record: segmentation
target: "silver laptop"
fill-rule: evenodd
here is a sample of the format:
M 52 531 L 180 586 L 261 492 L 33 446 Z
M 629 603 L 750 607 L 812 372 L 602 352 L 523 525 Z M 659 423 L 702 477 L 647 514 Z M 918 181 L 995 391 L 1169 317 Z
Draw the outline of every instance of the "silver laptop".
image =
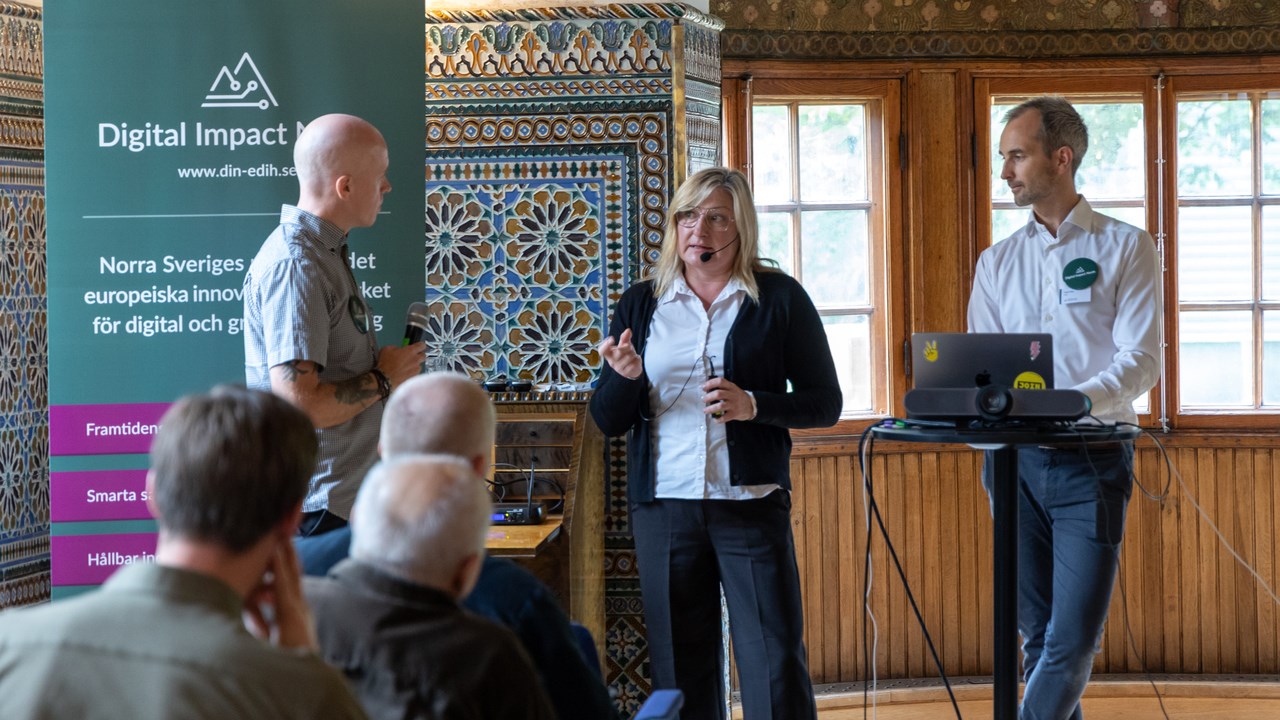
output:
M 911 340 L 913 384 L 915 388 L 950 388 L 961 389 L 996 385 L 1014 389 L 1050 389 L 1054 387 L 1054 371 L 1051 333 L 1018 334 L 1012 333 L 914 333 Z

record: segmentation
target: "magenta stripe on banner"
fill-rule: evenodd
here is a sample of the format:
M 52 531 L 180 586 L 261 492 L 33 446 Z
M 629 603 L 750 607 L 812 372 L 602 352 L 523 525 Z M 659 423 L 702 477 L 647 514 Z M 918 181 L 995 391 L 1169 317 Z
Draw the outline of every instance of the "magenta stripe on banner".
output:
M 126 564 L 155 561 L 156 533 L 137 533 L 133 534 L 58 536 L 50 537 L 51 571 L 51 582 L 52 586 L 95 585 L 101 584 L 119 567 Z
M 151 515 L 146 506 L 145 483 L 147 470 L 100 470 L 101 471 L 54 472 L 50 473 L 50 492 L 51 496 L 50 519 L 54 522 L 152 519 Z
M 142 453 L 149 452 L 152 439 L 160 418 L 171 403 L 130 403 L 125 404 L 75 405 L 56 405 L 50 407 L 50 453 L 55 456 Z

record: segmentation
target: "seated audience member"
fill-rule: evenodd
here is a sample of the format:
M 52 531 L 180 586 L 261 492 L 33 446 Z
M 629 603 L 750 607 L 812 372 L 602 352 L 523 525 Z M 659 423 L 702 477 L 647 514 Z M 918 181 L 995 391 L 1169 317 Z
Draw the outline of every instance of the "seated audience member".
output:
M 183 397 L 164 416 L 153 444 L 147 483 L 149 505 L 160 526 L 154 563 L 129 564 L 116 571 L 99 590 L 49 605 L 0 613 L 0 718 L 365 718 L 342 676 L 315 656 L 315 631 L 303 597 L 292 541 L 318 449 L 312 424 L 300 410 L 272 394 L 223 385 L 206 394 Z M 254 637 L 244 628 L 247 622 L 271 642 Z
M 476 589 L 464 600 L 464 608 L 513 630 L 532 660 L 559 720 L 606 720 L 614 717 L 613 707 L 598 670 L 593 670 L 579 650 L 566 615 L 549 589 L 529 572 L 510 560 L 485 556 Z M 489 395 L 467 376 L 455 373 L 432 373 L 412 378 L 394 391 L 383 417 L 379 447 L 382 455 L 389 458 L 402 453 L 441 453 L 462 456 L 481 479 L 489 474 L 495 431 L 495 413 Z M 327 541 L 344 544 L 337 555 L 345 558 L 350 542 L 350 528 L 342 528 L 326 534 Z M 323 565 L 304 568 L 308 575 L 322 575 L 330 569 Z
M 464 611 L 458 602 L 469 593 L 479 575 L 492 506 L 482 483 L 465 461 L 457 456 L 404 454 L 383 461 L 371 470 L 357 495 L 352 515 L 351 558 L 341 562 L 324 578 L 305 578 L 306 594 L 314 606 L 320 643 L 325 659 L 343 671 L 373 718 L 462 719 L 466 718 L 551 720 L 555 716 L 526 654 L 510 630 Z

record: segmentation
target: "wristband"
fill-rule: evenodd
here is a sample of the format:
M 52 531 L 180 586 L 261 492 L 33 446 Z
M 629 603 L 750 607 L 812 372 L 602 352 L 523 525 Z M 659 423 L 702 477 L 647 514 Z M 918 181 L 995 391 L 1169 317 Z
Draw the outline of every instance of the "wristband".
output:
M 373 376 L 377 384 L 377 390 L 381 400 L 386 401 L 389 397 L 392 391 L 391 383 L 385 374 L 375 366 L 370 372 Z

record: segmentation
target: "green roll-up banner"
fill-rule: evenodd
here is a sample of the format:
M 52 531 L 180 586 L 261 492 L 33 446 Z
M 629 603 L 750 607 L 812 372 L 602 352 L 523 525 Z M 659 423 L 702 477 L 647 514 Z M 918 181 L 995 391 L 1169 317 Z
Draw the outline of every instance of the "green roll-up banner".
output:
M 374 311 L 381 345 L 400 341 L 406 307 L 423 296 L 422 101 L 423 6 L 420 0 L 231 0 L 202 3 L 161 0 L 58 0 L 45 5 L 48 315 L 52 548 L 54 597 L 98 584 L 121 564 L 147 560 L 154 549 L 154 524 L 146 510 L 142 484 L 151 434 L 163 409 L 177 397 L 222 382 L 244 382 L 241 284 L 249 262 L 278 221 L 280 206 L 299 198 L 291 153 L 301 127 L 319 115 L 340 111 L 364 117 L 381 130 L 389 146 L 391 191 L 375 226 L 351 232 L 352 266 Z

